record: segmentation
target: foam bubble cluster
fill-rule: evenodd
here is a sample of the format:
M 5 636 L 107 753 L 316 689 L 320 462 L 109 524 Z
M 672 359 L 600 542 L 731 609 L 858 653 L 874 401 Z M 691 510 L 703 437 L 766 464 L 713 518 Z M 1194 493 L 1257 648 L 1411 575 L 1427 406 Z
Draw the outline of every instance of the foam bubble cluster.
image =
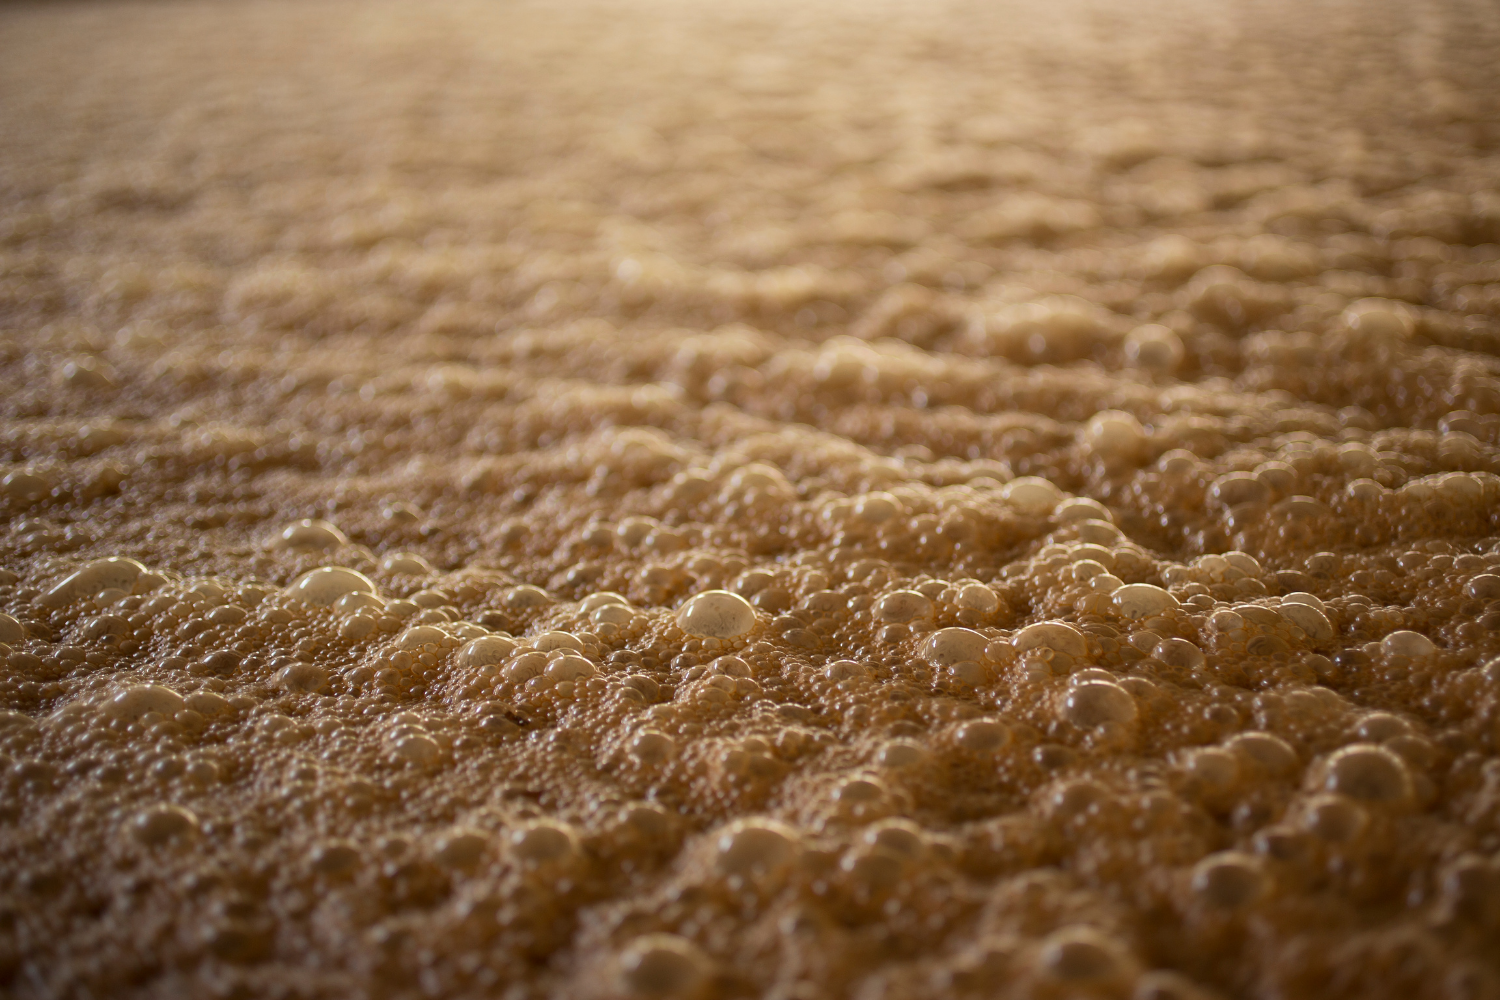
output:
M 1500 19 L 1484 0 L 1302 4 L 1280 1 L 685 0 L 494 2 L 128 4 L 0 5 L 0 994 L 8 997 L 637 998 L 1485 1000 L 1500 991 L 1500 471 Z

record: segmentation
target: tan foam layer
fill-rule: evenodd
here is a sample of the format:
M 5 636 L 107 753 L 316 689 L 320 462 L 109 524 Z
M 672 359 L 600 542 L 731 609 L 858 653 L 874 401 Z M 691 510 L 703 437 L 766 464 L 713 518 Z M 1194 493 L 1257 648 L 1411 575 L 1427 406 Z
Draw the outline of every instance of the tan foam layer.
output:
M 0 938 L 0 992 L 20 997 L 576 997 L 1478 998 L 1499 994 L 1500 378 L 1499 23 L 1486 3 L 723 3 L 284 2 L 11 4 L 0 11 Z

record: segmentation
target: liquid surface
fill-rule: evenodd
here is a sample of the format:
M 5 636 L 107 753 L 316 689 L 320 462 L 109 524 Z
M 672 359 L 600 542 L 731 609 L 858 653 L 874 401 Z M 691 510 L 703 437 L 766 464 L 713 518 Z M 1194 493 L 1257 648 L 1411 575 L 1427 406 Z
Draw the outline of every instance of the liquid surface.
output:
M 0 24 L 0 991 L 12 997 L 1051 997 L 1486 998 L 1500 991 L 1500 452 L 1500 26 L 1489 3 L 689 3 L 245 2 L 6 5 Z

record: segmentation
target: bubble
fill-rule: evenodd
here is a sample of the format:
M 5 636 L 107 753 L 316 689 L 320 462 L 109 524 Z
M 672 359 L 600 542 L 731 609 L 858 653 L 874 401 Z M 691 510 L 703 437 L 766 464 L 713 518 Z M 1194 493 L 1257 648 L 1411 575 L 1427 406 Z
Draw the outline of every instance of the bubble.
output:
M 597 625 L 613 625 L 617 627 L 628 627 L 636 618 L 636 614 L 629 607 L 619 604 L 605 604 L 593 612 L 590 617 L 591 621 Z
M 572 681 L 591 676 L 596 672 L 593 664 L 587 659 L 579 655 L 566 654 L 550 660 L 542 675 L 554 683 Z
M 147 714 L 154 712 L 166 717 L 170 717 L 187 706 L 185 699 L 174 690 L 159 685 L 149 685 L 129 688 L 113 697 L 108 704 L 108 711 L 118 718 L 134 721 Z
M 931 617 L 933 610 L 932 602 L 922 594 L 912 590 L 899 590 L 883 596 L 875 606 L 875 616 L 883 621 L 895 623 L 906 623 L 914 619 Z
M 739 595 L 721 590 L 703 592 L 693 597 L 679 610 L 676 619 L 679 626 L 688 634 L 718 638 L 733 638 L 749 632 L 755 626 L 755 613 L 749 603 Z
M 343 567 L 321 567 L 299 576 L 287 589 L 288 595 L 321 607 L 330 607 L 350 594 L 375 594 L 375 585 L 369 578 L 354 570 Z
M 1308 830 L 1323 840 L 1338 843 L 1352 840 L 1358 836 L 1366 825 L 1367 817 L 1363 810 L 1349 799 L 1335 795 L 1314 796 L 1305 806 L 1304 823 Z
M 1066 696 L 1064 713 L 1068 721 L 1081 728 L 1092 728 L 1108 723 L 1129 723 L 1135 721 L 1137 710 L 1134 699 L 1119 685 L 1103 681 L 1088 681 L 1073 688 Z
M 188 695 L 185 701 L 188 708 L 210 718 L 230 713 L 232 709 L 230 702 L 224 696 L 212 691 L 199 690 Z
M 188 763 L 183 774 L 191 781 L 201 786 L 211 785 L 219 781 L 223 776 L 219 767 L 211 761 L 199 759 Z M 177 717 L 180 723 L 184 716 L 193 713 L 184 713 Z
M 25 629 L 16 619 L 7 614 L 0 613 L 0 641 L 9 645 L 17 645 L 25 639 Z
M 659 731 L 648 730 L 638 733 L 631 742 L 630 753 L 639 761 L 646 764 L 658 764 L 667 760 L 673 756 L 676 750 L 676 741 L 671 737 Z
M 1259 862 L 1255 857 L 1235 851 L 1223 851 L 1205 858 L 1193 868 L 1192 887 L 1196 895 L 1208 905 L 1224 909 L 1238 909 L 1253 903 L 1266 891 L 1267 881 Z
M 1129 363 L 1137 367 L 1160 372 L 1171 372 L 1176 370 L 1181 363 L 1185 353 L 1181 338 L 1172 330 L 1159 324 L 1145 324 L 1132 330 L 1126 337 L 1124 344 L 1126 357 Z
M 311 663 L 294 663 L 283 668 L 274 676 L 278 686 L 287 691 L 299 693 L 316 693 L 324 690 L 328 685 L 328 674 L 324 668 Z
M 1044 939 L 1038 958 L 1041 969 L 1052 977 L 1063 982 L 1080 985 L 1103 984 L 1116 979 L 1124 974 L 1126 962 L 1118 944 L 1090 927 L 1065 927 Z
M 1285 599 L 1277 610 L 1287 622 L 1301 629 L 1313 640 L 1323 642 L 1331 640 L 1336 636 L 1336 632 L 1326 614 L 1317 607 L 1301 602 L 1290 602 Z
M 868 845 L 883 853 L 905 860 L 914 860 L 922 856 L 926 849 L 926 841 L 919 827 L 907 820 L 893 818 L 880 821 L 867 828 L 861 839 Z
M 900 769 L 914 767 L 927 759 L 927 751 L 918 744 L 905 740 L 892 740 L 883 745 L 877 753 L 876 760 L 880 766 L 892 769 Z
M 1430 656 L 1437 650 L 1434 644 L 1426 637 L 1417 632 L 1406 630 L 1398 630 L 1387 635 L 1381 642 L 1381 651 L 1388 655 L 1403 656 L 1414 659 Z
M 582 653 L 584 649 L 582 642 L 573 634 L 560 631 L 549 631 L 535 637 L 528 642 L 531 647 L 542 652 L 551 652 L 555 650 L 565 650 Z
M 442 752 L 437 742 L 427 735 L 414 734 L 400 738 L 395 742 L 394 749 L 397 756 L 413 764 L 428 765 L 435 763 L 440 757 Z
M 1138 583 L 1124 585 L 1113 591 L 1112 602 L 1123 616 L 1135 619 L 1140 619 L 1162 614 L 1177 609 L 1179 605 L 1178 601 L 1162 588 L 1149 584 Z
M 1303 592 L 1295 592 L 1285 595 L 1282 599 L 1282 607 L 1291 604 L 1302 604 L 1313 608 L 1326 615 L 1327 611 L 1326 607 L 1322 601 L 1314 595 Z
M 356 614 L 362 612 L 379 615 L 385 608 L 387 603 L 380 598 L 370 593 L 357 592 L 347 594 L 335 601 L 333 606 L 336 611 L 346 614 Z
M 417 625 L 404 630 L 397 639 L 395 645 L 397 649 L 416 651 L 428 646 L 441 646 L 449 636 L 441 629 L 432 625 Z
M 624 682 L 626 686 L 638 691 L 646 700 L 651 701 L 657 700 L 661 694 L 661 688 L 652 678 L 641 674 L 634 674 L 626 677 Z
M 1250 473 L 1237 472 L 1221 476 L 1212 483 L 1209 490 L 1210 497 L 1227 507 L 1231 507 L 1246 503 L 1264 503 L 1269 497 L 1269 490 L 1260 480 Z
M 1090 519 L 1074 523 L 1080 542 L 1097 545 L 1109 545 L 1117 543 L 1121 537 L 1121 532 L 1115 525 L 1106 521 L 1097 519 Z
M 553 603 L 551 596 L 544 589 L 531 585 L 518 585 L 507 590 L 503 601 L 507 607 L 518 610 L 523 610 L 545 606 Z
M 579 607 L 582 612 L 591 613 L 607 607 L 629 607 L 629 601 L 620 594 L 610 591 L 601 591 L 589 595 L 581 601 Z
M 856 517 L 867 523 L 875 525 L 884 523 L 901 513 L 901 506 L 895 498 L 886 493 L 877 492 L 864 495 L 855 500 L 853 509 Z
M 1167 665 L 1190 670 L 1200 670 L 1205 665 L 1206 659 L 1201 649 L 1190 641 L 1178 638 L 1163 639 L 1155 646 L 1152 655 Z
M 64 579 L 41 597 L 41 603 L 48 607 L 59 607 L 86 597 L 93 597 L 107 590 L 116 589 L 129 592 L 146 571 L 146 567 L 136 560 L 122 557 L 109 557 L 90 562 Z
M 403 575 L 418 576 L 432 576 L 437 572 L 429 561 L 419 554 L 408 552 L 396 552 L 388 555 L 381 560 L 381 567 L 385 571 Z
M 840 805 L 854 811 L 861 811 L 879 803 L 885 796 L 885 786 L 874 778 L 849 778 L 834 790 L 834 801 Z
M 1284 775 L 1293 772 L 1299 764 L 1295 751 L 1283 740 L 1271 734 L 1262 732 L 1245 732 L 1232 737 L 1226 744 L 1228 748 L 1248 758 L 1271 774 Z
M 839 660 L 829 663 L 824 672 L 829 679 L 837 681 L 852 681 L 867 677 L 869 672 L 865 666 L 855 661 L 849 660 Z
M 510 839 L 511 852 L 525 864 L 538 865 L 555 864 L 569 860 L 576 856 L 578 849 L 576 836 L 571 828 L 561 823 L 539 820 L 524 825 L 511 832 Z
M 547 655 L 538 651 L 533 651 L 516 656 L 504 669 L 503 674 L 505 679 L 514 683 L 519 683 L 540 675 L 546 667 L 548 662 Z
M 500 636 L 486 635 L 468 641 L 462 648 L 459 655 L 459 663 L 466 667 L 480 667 L 501 663 L 511 655 L 517 647 L 515 641 Z
M 633 941 L 620 957 L 620 984 L 626 994 L 645 997 L 691 997 L 700 993 L 708 984 L 713 968 L 712 963 L 695 944 L 677 935 L 658 933 L 643 936 Z
M 982 634 L 973 630 L 959 627 L 952 627 L 938 630 L 922 644 L 922 656 L 936 666 L 950 666 L 963 661 L 976 661 L 982 659 L 989 640 Z
M 482 857 L 489 844 L 489 837 L 482 832 L 471 828 L 456 828 L 443 833 L 436 842 L 433 856 L 442 864 L 456 868 L 469 868 L 476 864 Z
M 346 875 L 354 871 L 362 860 L 360 851 L 353 843 L 343 840 L 332 840 L 319 844 L 314 850 L 311 857 L 311 863 L 314 870 L 321 874 L 334 877 Z
M 54 485 L 44 476 L 32 471 L 22 470 L 15 470 L 0 478 L 0 490 L 6 495 L 20 501 L 29 503 L 37 501 L 49 495 Z
M 1356 744 L 1335 752 L 1327 761 L 1327 776 L 1325 785 L 1328 790 L 1359 801 L 1377 803 L 1399 803 L 1410 798 L 1412 791 L 1411 780 L 1405 764 L 1400 757 L 1390 751 L 1378 746 Z
M 1407 722 L 1389 713 L 1377 712 L 1368 715 L 1361 719 L 1355 730 L 1361 739 L 1371 742 L 1379 742 L 1410 733 L 1411 727 Z
M 1052 512 L 1062 498 L 1062 492 L 1049 481 L 1038 477 L 1023 477 L 1010 481 L 1001 493 L 1008 502 L 1024 513 L 1035 515 L 1046 515 Z
M 304 519 L 286 527 L 280 533 L 277 539 L 278 546 L 283 548 L 313 551 L 342 547 L 349 543 L 347 536 L 333 524 L 325 520 L 315 519 Z
M 150 807 L 136 814 L 130 822 L 130 831 L 136 839 L 145 844 L 155 846 L 185 838 L 197 832 L 199 825 L 198 818 L 188 809 L 176 805 L 162 804 Z
M 1084 427 L 1083 437 L 1089 448 L 1107 459 L 1133 456 L 1145 443 L 1145 430 L 1133 415 L 1119 411 L 1103 411 L 1094 415 Z
M 1356 301 L 1346 308 L 1340 317 L 1342 324 L 1350 330 L 1367 337 L 1401 340 L 1411 337 L 1414 332 L 1414 323 L 1409 308 L 1400 303 L 1378 298 L 1365 298 Z
M 1177 234 L 1169 234 L 1154 238 L 1144 249 L 1141 259 L 1143 272 L 1148 277 L 1159 279 L 1181 279 L 1198 271 L 1203 265 L 1203 249 L 1187 237 Z
M 966 750 L 977 752 L 992 752 L 1001 748 L 1009 742 L 1011 735 L 1009 728 L 1002 723 L 992 720 L 975 720 L 962 724 L 956 732 L 956 742 Z
M 1012 644 L 1019 652 L 1039 648 L 1047 648 L 1076 657 L 1083 657 L 1087 652 L 1088 647 L 1084 636 L 1075 628 L 1063 622 L 1040 622 L 1026 627 L 1017 632 L 1012 640 Z
M 1110 522 L 1114 517 L 1107 508 L 1097 500 L 1085 497 L 1071 497 L 1058 504 L 1055 510 L 1055 516 L 1060 523 L 1066 524 L 1080 521 L 1097 520 L 1104 522 Z
M 995 613 L 999 607 L 999 600 L 995 593 L 990 587 L 978 583 L 966 585 L 960 589 L 956 597 L 956 604 L 962 609 L 972 611 L 982 615 L 989 615 Z
M 728 874 L 742 876 L 772 872 L 790 863 L 798 852 L 798 836 L 791 828 L 770 819 L 747 819 L 733 822 L 719 834 L 716 841 L 717 854 L 716 863 L 719 869 Z
M 1187 772 L 1203 787 L 1211 792 L 1222 793 L 1233 789 L 1240 777 L 1240 769 L 1238 763 L 1233 755 L 1222 750 L 1210 748 L 1193 751 L 1187 758 Z

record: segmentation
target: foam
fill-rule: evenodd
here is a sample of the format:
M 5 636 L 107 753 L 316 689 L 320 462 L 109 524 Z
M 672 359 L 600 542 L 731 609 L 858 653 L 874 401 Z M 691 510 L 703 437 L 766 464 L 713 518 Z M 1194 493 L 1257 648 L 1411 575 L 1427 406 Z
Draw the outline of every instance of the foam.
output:
M 1485 997 L 1494 994 L 1496 706 L 1500 693 L 1500 381 L 1496 344 L 1495 20 L 1463 0 L 1341 9 L 1244 4 L 956 3 L 641 0 L 624 19 L 610 4 L 370 3 L 113 5 L 83 1 L 0 9 L 0 134 L 6 137 L 0 250 L 0 993 L 10 996 L 925 998 Z

